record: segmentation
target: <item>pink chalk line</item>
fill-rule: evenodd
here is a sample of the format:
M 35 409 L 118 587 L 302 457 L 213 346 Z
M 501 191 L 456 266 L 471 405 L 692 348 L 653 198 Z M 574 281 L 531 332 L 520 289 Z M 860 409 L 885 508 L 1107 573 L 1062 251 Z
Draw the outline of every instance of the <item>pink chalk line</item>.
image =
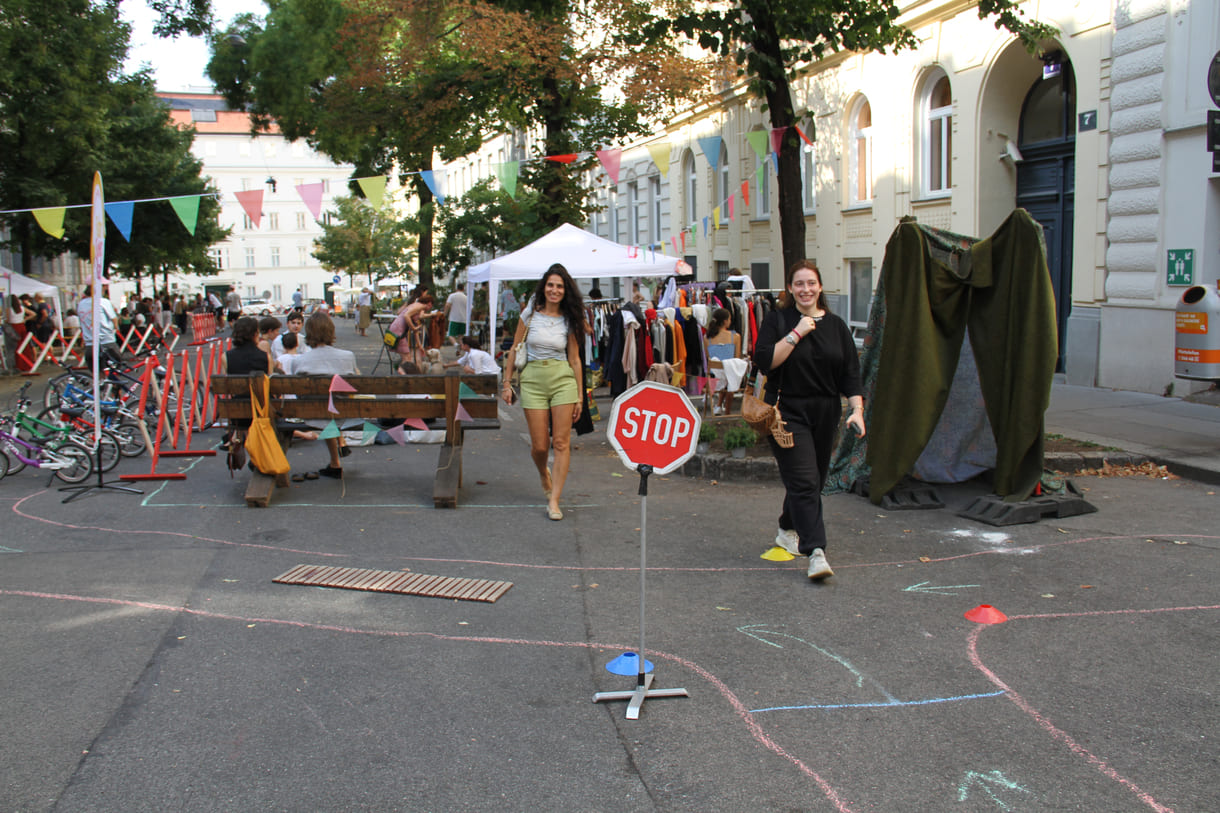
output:
M 1019 708 L 1034 719 L 1040 727 L 1054 739 L 1064 744 L 1070 751 L 1083 758 L 1108 778 L 1117 782 L 1133 792 L 1141 802 L 1158 813 L 1172 813 L 1172 809 L 1161 804 L 1132 781 L 1123 776 L 1102 759 L 1077 742 L 1068 734 L 1053 723 L 981 662 L 977 647 L 979 635 L 989 625 L 977 624 L 968 635 L 968 656 L 971 664 L 1008 697 Z M 1140 614 L 1210 610 L 1220 610 L 1220 605 L 1142 609 L 1137 609 L 1017 615 L 1008 615 L 1008 621 L 1038 619 L 1089 617 L 1109 615 Z
M 132 607 L 153 611 L 181 613 L 211 619 L 254 624 L 282 625 L 301 629 L 396 638 L 424 637 L 447 642 L 500 644 L 597 650 L 629 650 L 631 646 L 586 642 L 567 642 L 481 636 L 458 636 L 429 632 L 361 629 L 355 627 L 260 617 L 252 617 L 139 601 L 42 592 L 0 589 L 0 595 Z M 786 760 L 802 773 L 813 780 L 839 813 L 851 813 L 851 809 L 830 783 L 800 759 L 787 751 L 767 734 L 750 713 L 747 707 L 722 680 L 690 660 L 673 654 L 654 650 L 646 650 L 646 656 L 665 659 L 688 669 L 712 685 L 729 704 L 734 713 L 760 745 Z

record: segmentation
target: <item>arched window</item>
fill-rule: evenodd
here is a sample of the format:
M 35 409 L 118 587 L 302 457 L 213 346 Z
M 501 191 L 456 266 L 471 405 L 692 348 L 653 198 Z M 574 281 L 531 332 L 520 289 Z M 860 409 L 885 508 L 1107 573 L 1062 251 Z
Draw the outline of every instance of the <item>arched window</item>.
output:
M 683 161 L 683 174 L 686 198 L 686 223 L 694 222 L 699 216 L 698 203 L 698 178 L 695 158 L 692 152 L 688 150 L 685 154 Z
M 816 166 L 814 150 L 814 144 L 802 144 L 801 151 L 801 177 L 803 210 L 805 214 L 814 214 L 816 207 Z
M 1075 107 L 1076 103 L 1071 70 L 1063 69 L 1058 75 L 1043 79 L 1035 84 L 1026 97 L 1021 115 L 1019 143 L 1022 148 L 1043 143 L 1063 142 L 1075 137 L 1076 123 Z
M 851 205 L 871 204 L 873 195 L 872 184 L 872 120 L 871 107 L 866 97 L 861 96 L 852 106 L 849 116 L 849 186 L 849 198 Z
M 953 106 L 950 82 L 944 71 L 938 68 L 928 76 L 924 84 L 920 102 L 920 123 L 922 131 L 918 136 L 921 147 L 921 190 L 924 197 L 934 197 L 951 193 L 952 127 Z

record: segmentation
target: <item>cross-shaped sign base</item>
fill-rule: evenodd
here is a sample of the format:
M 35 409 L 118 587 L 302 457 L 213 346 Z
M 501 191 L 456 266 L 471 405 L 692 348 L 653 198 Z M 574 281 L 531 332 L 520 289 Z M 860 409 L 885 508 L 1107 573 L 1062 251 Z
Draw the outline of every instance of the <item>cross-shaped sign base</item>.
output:
M 649 689 L 654 677 L 651 672 L 640 676 L 640 683 L 634 691 L 597 692 L 594 696 L 594 702 L 617 700 L 629 700 L 625 719 L 638 719 L 644 701 L 650 698 L 689 697 L 687 690 L 683 688 L 665 689 Z

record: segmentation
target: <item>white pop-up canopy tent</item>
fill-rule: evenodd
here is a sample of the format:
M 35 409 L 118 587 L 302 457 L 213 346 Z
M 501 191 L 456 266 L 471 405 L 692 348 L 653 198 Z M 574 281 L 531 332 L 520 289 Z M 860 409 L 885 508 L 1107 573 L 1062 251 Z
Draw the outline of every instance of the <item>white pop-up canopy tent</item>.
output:
M 489 324 L 494 329 L 498 299 L 498 288 L 501 280 L 539 279 L 552 264 L 561 263 L 573 278 L 660 277 L 677 274 L 681 259 L 630 246 L 625 246 L 597 236 L 570 224 L 563 224 L 548 234 L 514 252 L 467 269 L 468 316 L 473 303 L 473 286 L 482 282 L 488 282 Z
M 0 286 L 7 301 L 7 297 L 11 295 L 34 294 L 39 293 L 43 294 L 44 298 L 52 303 L 52 316 L 57 326 L 62 330 L 62 315 L 63 311 L 59 288 L 0 266 Z

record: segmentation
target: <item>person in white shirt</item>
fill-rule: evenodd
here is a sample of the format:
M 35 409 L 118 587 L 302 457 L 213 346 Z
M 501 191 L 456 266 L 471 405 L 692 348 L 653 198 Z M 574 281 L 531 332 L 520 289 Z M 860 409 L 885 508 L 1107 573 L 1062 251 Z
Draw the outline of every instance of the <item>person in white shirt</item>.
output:
M 108 298 L 108 288 L 102 288 L 102 296 L 98 303 L 98 322 L 96 332 L 93 325 L 94 307 L 92 295 L 92 286 L 86 286 L 84 294 L 77 307 L 83 345 L 87 348 L 91 347 L 96 337 L 100 354 L 107 356 L 116 362 L 121 361 L 121 353 L 116 341 L 115 327 L 118 319 L 113 303 Z
M 466 323 L 468 300 L 464 290 L 457 289 L 447 297 L 443 310 L 443 314 L 447 321 L 448 327 L 446 335 L 457 345 L 459 337 L 463 336 L 467 327 Z
M 463 354 L 455 361 L 444 364 L 445 367 L 460 366 L 463 372 L 467 374 L 500 374 L 500 368 L 492 356 L 481 348 L 479 340 L 475 336 L 465 335 L 459 339 L 459 349 Z
M 294 311 L 286 317 L 287 329 L 285 333 L 281 334 L 274 339 L 271 344 L 271 352 L 277 361 L 287 351 L 282 341 L 288 333 L 297 334 L 299 339 L 299 334 L 304 324 L 304 314 Z

